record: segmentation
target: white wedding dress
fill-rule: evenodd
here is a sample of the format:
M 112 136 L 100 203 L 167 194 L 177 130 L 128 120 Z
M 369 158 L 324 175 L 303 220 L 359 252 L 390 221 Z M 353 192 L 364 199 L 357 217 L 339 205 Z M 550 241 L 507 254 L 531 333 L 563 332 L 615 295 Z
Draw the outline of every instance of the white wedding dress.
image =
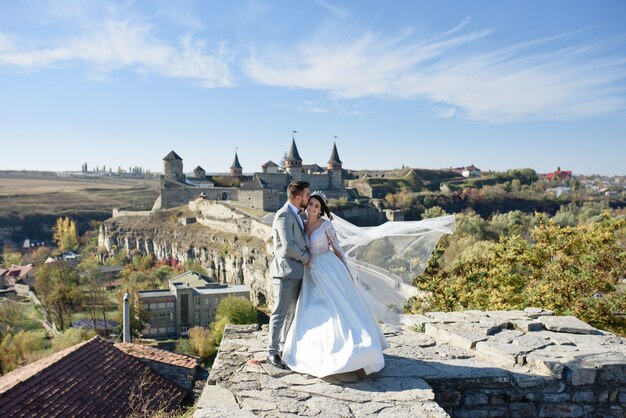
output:
M 309 250 L 311 254 L 311 263 L 305 270 L 301 291 L 293 321 L 286 338 L 282 358 L 291 370 L 320 377 L 364 369 L 366 374 L 377 372 L 384 367 L 383 351 L 388 344 L 380 327 L 358 292 L 345 263 L 345 258 L 337 240 L 335 231 L 330 221 L 326 220 L 309 237 Z M 342 255 L 343 261 L 333 252 L 333 247 Z

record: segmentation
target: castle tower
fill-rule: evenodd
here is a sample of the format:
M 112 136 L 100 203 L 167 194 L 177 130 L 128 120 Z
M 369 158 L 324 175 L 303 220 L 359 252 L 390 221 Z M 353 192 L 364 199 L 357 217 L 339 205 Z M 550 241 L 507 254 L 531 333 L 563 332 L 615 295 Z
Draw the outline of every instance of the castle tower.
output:
M 230 175 L 239 177 L 242 176 L 242 167 L 239 162 L 237 153 L 235 153 L 234 161 L 233 162 L 230 168 Z
M 327 171 L 330 177 L 330 181 L 329 184 L 331 189 L 340 190 L 344 188 L 343 177 L 342 162 L 339 157 L 336 145 L 336 143 L 334 143 L 330 158 L 327 164 Z
M 285 169 L 288 173 L 293 175 L 298 173 L 298 175 L 302 173 L 302 160 L 299 154 L 294 138 L 292 136 L 292 142 L 291 147 L 287 156 L 285 160 Z
M 177 155 L 173 150 L 168 155 L 163 158 L 163 171 L 165 180 L 184 182 L 185 178 L 183 171 L 183 161 L 181 157 Z
M 341 170 L 342 168 L 342 162 L 339 157 L 338 154 L 337 150 L 336 143 L 334 143 L 330 158 L 327 164 L 327 170 Z

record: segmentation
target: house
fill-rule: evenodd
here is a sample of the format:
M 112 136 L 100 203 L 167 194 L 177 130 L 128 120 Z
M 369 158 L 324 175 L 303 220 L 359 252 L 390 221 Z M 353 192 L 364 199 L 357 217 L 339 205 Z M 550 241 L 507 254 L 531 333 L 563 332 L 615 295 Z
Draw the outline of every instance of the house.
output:
M 559 166 L 557 170 L 551 173 L 546 173 L 545 177 L 548 181 L 557 180 L 557 181 L 568 180 L 572 178 L 572 171 L 562 171 Z
M 557 198 L 564 194 L 566 195 L 570 193 L 572 188 L 568 187 L 564 187 L 560 186 L 558 187 L 557 187 L 546 189 L 546 194 L 554 194 Z
M 279 165 L 270 160 L 262 165 L 261 168 L 263 173 L 277 174 L 279 171 Z
M 461 171 L 461 175 L 464 177 L 468 178 L 473 177 L 480 177 L 482 173 L 481 170 L 476 167 L 472 164 L 472 165 L 466 167 Z
M 3 283 L 0 282 L 5 287 L 11 287 L 15 286 L 18 282 L 29 279 L 34 280 L 34 266 L 31 264 L 23 266 L 17 265 L 13 265 L 7 269 L 0 269 L 0 276 L 4 277 Z
M 229 285 L 217 283 L 207 276 L 188 271 L 169 280 L 169 288 L 162 290 L 153 290 L 139 291 L 137 295 L 138 301 L 147 314 L 148 319 L 143 332 L 146 337 L 154 338 L 187 336 L 190 328 L 196 326 L 206 327 L 213 322 L 218 306 L 223 299 L 230 295 L 249 299 L 249 289 L 244 285 Z
M 115 345 L 96 336 L 89 340 L 43 358 L 0 377 L 0 416 L 6 417 L 29 416 L 40 416 L 44 411 L 47 417 L 107 417 L 152 416 L 159 412 L 172 412 L 182 406 L 184 401 L 193 396 L 188 385 L 182 385 L 179 381 L 195 380 L 196 358 L 155 349 L 144 349 L 140 347 Z M 177 378 L 173 379 L 171 373 L 176 373 Z

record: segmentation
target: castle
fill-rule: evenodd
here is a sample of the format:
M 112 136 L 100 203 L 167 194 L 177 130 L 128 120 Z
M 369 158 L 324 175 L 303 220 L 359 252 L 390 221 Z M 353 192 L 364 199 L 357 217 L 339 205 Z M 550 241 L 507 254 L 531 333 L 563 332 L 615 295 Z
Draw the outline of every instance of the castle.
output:
M 284 170 L 271 160 L 261 166 L 262 171 L 249 175 L 243 175 L 243 170 L 236 152 L 229 175 L 207 175 L 205 170 L 198 165 L 190 178 L 183 173 L 183 159 L 172 150 L 163 160 L 163 175 L 161 175 L 161 192 L 154 204 L 152 211 L 186 205 L 191 200 L 200 198 L 212 200 L 230 200 L 251 208 L 267 211 L 277 211 L 286 200 L 286 188 L 291 181 L 298 180 L 309 182 L 311 190 L 322 190 L 330 198 L 350 197 L 349 192 L 345 189 L 344 181 L 349 174 L 342 168 L 342 162 L 339 157 L 335 143 L 325 169 L 316 164 L 304 165 L 297 148 L 294 137 L 284 162 Z

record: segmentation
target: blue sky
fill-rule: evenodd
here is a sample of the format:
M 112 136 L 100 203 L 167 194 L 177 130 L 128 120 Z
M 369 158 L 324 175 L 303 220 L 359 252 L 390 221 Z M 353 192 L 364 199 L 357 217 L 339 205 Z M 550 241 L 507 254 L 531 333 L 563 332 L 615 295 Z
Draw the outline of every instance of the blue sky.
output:
M 304 163 L 327 162 L 335 136 L 344 167 L 379 169 L 402 167 L 440 168 L 473 164 L 485 170 L 529 167 L 545 173 L 559 167 L 583 174 L 626 175 L 626 1 L 529 0 L 521 1 L 343 1 L 317 0 L 263 1 L 25 1 L 0 0 L 0 143 L 3 169 L 79 170 L 84 161 L 91 166 L 141 166 L 159 172 L 162 158 L 173 148 L 184 160 L 186 172 L 199 165 L 211 172 L 228 171 L 236 148 L 245 172 L 257 171 L 266 160 L 278 161 L 290 145 L 293 128 Z

